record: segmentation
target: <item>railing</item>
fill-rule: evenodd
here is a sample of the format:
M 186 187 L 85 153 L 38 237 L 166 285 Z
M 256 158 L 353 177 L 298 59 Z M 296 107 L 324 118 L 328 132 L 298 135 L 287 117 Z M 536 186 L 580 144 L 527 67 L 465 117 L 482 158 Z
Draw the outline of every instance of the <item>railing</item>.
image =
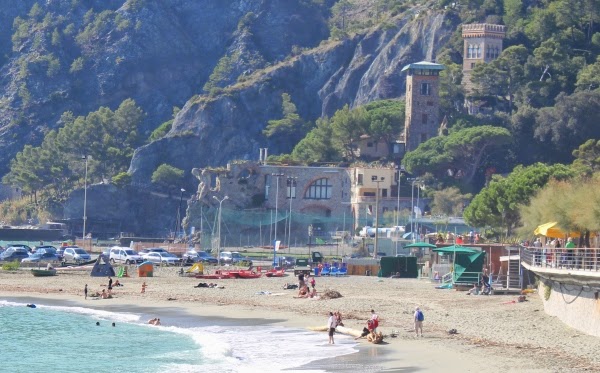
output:
M 562 269 L 567 270 L 572 270 L 591 271 L 596 272 L 600 271 L 600 249 L 596 248 L 576 248 L 568 250 L 564 248 L 547 248 L 525 247 L 521 251 L 521 261 L 533 267 Z

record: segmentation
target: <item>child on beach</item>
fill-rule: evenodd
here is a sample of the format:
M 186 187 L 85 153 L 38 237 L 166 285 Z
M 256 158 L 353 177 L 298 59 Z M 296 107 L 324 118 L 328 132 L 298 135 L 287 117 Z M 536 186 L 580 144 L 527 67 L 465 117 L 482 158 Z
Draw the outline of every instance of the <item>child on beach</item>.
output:
M 145 292 L 147 285 L 144 281 L 141 287 L 141 293 L 145 293 Z

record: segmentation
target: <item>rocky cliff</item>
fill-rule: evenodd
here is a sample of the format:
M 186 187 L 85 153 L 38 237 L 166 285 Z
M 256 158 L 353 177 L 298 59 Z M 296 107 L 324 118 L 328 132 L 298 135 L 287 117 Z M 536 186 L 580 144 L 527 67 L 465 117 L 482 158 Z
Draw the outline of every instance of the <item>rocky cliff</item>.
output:
M 255 70 L 283 60 L 295 46 L 299 48 L 313 47 L 328 36 L 326 21 L 327 0 L 322 8 L 302 0 L 273 1 L 267 0 L 180 0 L 158 1 L 134 0 L 102 0 L 74 1 L 70 0 L 24 1 L 0 0 L 0 104 L 0 176 L 6 172 L 10 160 L 26 144 L 38 145 L 48 130 L 60 126 L 59 119 L 62 113 L 70 111 L 77 115 L 84 115 L 103 106 L 114 108 L 126 98 L 134 98 L 147 114 L 141 131 L 147 134 L 170 116 L 173 106 L 183 106 L 190 97 L 201 92 L 209 79 L 217 87 L 229 84 L 240 74 L 250 74 Z M 223 59 L 235 64 L 235 68 L 214 72 Z
M 268 68 L 245 77 L 242 81 L 228 86 L 219 95 L 195 97 L 188 101 L 175 119 L 172 129 L 167 136 L 138 149 L 134 155 L 130 169 L 135 182 L 147 183 L 156 167 L 165 162 L 189 172 L 194 167 L 215 166 L 222 165 L 232 159 L 257 159 L 260 147 L 269 147 L 269 155 L 292 151 L 274 143 L 269 143 L 262 133 L 269 120 L 281 118 L 281 93 L 289 93 L 303 119 L 313 120 L 321 116 L 330 116 L 345 104 L 356 106 L 375 100 L 403 96 L 405 89 L 405 77 L 399 72 L 405 64 L 423 60 L 434 60 L 439 47 L 448 40 L 455 26 L 446 20 L 444 12 L 419 12 L 418 8 L 395 19 L 393 25 L 388 25 L 340 42 L 328 42 Z

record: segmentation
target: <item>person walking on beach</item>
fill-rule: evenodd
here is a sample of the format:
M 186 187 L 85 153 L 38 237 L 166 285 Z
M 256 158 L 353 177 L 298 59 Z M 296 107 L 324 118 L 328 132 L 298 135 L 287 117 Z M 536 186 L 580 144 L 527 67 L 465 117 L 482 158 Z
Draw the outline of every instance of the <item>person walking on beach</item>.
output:
M 416 337 L 419 337 L 419 329 L 420 331 L 420 336 L 423 337 L 422 324 L 424 320 L 424 316 L 422 311 L 421 311 L 419 307 L 415 307 L 414 320 L 414 327 L 416 335 Z
M 145 282 L 145 280 L 141 286 L 141 293 L 145 293 L 146 288 L 147 286 Z
M 108 288 L 108 293 L 110 294 L 112 293 L 112 289 L 113 281 L 111 277 L 109 275 Z
M 88 290 L 88 286 L 89 285 L 85 284 L 84 289 L 84 299 L 87 300 Z
M 336 325 L 335 316 L 334 318 L 333 312 L 330 311 L 329 314 L 328 325 L 329 344 L 334 344 L 334 338 L 333 336 L 335 331 Z

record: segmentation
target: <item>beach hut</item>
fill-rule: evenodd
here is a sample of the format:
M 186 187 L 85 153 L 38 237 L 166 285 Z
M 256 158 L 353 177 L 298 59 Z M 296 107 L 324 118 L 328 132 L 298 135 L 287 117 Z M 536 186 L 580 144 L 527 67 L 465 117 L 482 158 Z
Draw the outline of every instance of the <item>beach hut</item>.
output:
M 141 263 L 138 267 L 138 277 L 153 277 L 153 263 L 148 261 Z
M 455 245 L 433 249 L 434 252 L 445 255 L 452 255 L 453 261 L 452 282 L 455 284 L 463 284 L 467 285 L 479 282 L 480 274 L 482 273 L 485 256 L 485 252 L 472 248 L 456 245 Z

